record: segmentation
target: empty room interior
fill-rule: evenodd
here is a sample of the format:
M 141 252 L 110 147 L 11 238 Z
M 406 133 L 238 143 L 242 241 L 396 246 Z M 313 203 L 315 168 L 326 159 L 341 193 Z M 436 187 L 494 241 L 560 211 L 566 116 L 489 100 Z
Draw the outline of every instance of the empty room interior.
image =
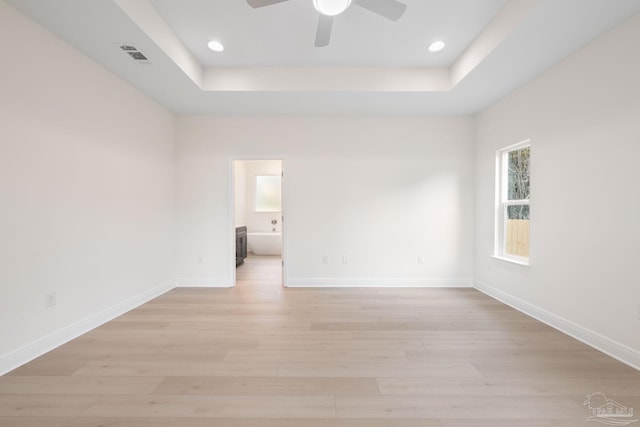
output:
M 640 48 L 640 0 L 0 0 L 0 352 L 0 427 L 52 427 L 432 427 L 640 425 Z

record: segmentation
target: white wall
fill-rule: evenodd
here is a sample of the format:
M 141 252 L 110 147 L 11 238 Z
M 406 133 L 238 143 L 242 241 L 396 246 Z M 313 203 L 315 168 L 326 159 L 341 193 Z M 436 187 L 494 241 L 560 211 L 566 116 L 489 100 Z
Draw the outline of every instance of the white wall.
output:
M 640 35 L 640 14 L 594 42 L 503 100 L 478 117 L 476 160 L 476 241 L 475 274 L 477 286 L 639 367 L 640 361 L 640 281 L 638 266 L 640 231 L 638 216 L 640 209 L 640 83 L 640 50 L 637 45 Z M 531 210 L 531 267 L 519 268 L 489 258 L 493 248 L 494 162 L 496 149 L 525 139 L 531 137 L 532 185 Z
M 0 294 L 0 374 L 10 369 L 128 308 L 169 288 L 174 277 L 174 174 L 173 119 L 172 115 L 4 3 L 0 1 L 0 50 L 3 56 L 0 89 Z M 45 293 L 57 294 L 57 305 L 45 309 Z
M 234 164 L 234 184 L 235 188 L 234 192 L 235 214 L 235 227 L 246 226 L 247 221 L 246 218 L 246 201 L 247 197 L 246 194 L 246 169 L 244 161 L 236 161 Z
M 474 120 L 468 117 L 261 117 L 200 116 L 179 118 L 177 124 L 179 256 L 180 284 L 230 286 L 233 280 L 231 234 L 234 221 L 230 212 L 231 158 L 283 158 L 285 171 L 284 187 L 285 241 L 288 285 L 430 285 L 439 284 L 470 285 L 472 276 L 473 234 L 473 150 Z M 348 256 L 348 264 L 342 264 L 342 255 Z M 323 264 L 322 256 L 328 256 L 329 264 Z M 418 255 L 424 258 L 424 264 L 418 264 Z

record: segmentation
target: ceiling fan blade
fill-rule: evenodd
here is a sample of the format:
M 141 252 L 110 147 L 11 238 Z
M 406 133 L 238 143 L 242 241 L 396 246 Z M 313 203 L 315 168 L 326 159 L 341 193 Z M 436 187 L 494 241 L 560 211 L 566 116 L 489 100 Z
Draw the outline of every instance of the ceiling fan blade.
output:
M 333 17 L 320 14 L 319 15 L 318 25 L 317 29 L 315 43 L 315 47 L 323 47 L 328 45 L 330 41 L 331 34 L 333 22 Z
M 406 9 L 406 5 L 396 0 L 353 0 L 354 3 L 362 7 L 393 21 L 397 21 L 401 17 L 402 17 Z
M 247 0 L 247 3 L 253 8 L 259 8 L 283 2 L 290 1 L 288 0 Z

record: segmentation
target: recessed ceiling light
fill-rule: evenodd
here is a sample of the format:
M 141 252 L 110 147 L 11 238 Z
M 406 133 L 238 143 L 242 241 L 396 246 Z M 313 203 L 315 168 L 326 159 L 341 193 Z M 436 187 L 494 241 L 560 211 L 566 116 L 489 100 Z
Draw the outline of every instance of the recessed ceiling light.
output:
M 223 52 L 224 50 L 224 46 L 219 41 L 213 40 L 207 43 L 208 48 L 215 52 Z
M 441 51 L 445 46 L 445 43 L 442 41 L 435 41 L 431 43 L 428 48 L 428 51 L 433 53 Z
M 338 15 L 346 10 L 350 5 L 352 0 L 313 0 L 313 4 L 316 10 L 320 13 L 327 16 L 333 16 Z

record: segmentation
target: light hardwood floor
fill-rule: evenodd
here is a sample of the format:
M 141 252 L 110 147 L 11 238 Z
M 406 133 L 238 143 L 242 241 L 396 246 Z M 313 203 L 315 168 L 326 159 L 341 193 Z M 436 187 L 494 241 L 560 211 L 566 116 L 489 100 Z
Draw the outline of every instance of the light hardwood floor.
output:
M 564 427 L 600 425 L 586 420 L 591 413 L 583 404 L 587 394 L 599 392 L 640 413 L 640 373 L 472 289 L 399 289 L 383 288 L 319 289 L 282 289 L 280 283 L 279 259 L 254 257 L 238 268 L 236 289 L 176 289 L 0 378 L 0 427 L 63 427 L 95 426 L 112 427 L 436 427 L 484 426 Z

